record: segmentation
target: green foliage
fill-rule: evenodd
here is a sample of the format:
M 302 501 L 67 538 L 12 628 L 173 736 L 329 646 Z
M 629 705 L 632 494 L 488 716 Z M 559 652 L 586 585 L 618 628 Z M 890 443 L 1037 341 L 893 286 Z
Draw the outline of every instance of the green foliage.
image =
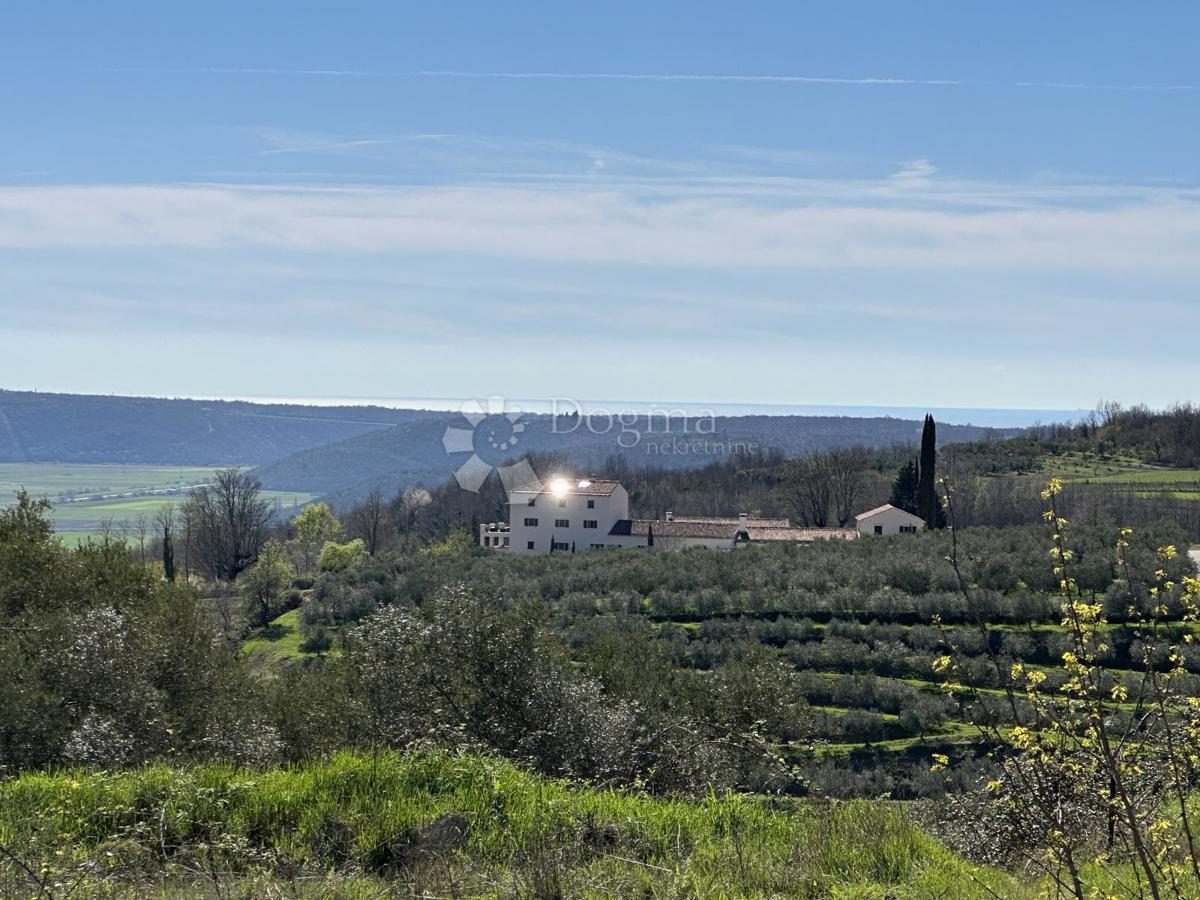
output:
M 943 640 L 950 636 L 967 652 L 975 683 L 987 695 L 1001 687 L 988 655 L 994 649 L 1003 661 L 1051 667 L 1059 660 L 1064 638 L 1053 581 L 1040 528 L 962 531 L 966 577 L 977 588 L 970 608 L 957 593 L 953 570 L 945 563 L 949 535 L 936 533 L 806 546 L 749 547 L 733 552 L 618 552 L 517 558 L 464 547 L 462 553 L 422 552 L 369 560 L 342 573 L 324 573 L 300 609 L 304 638 L 334 635 L 382 610 L 423 623 L 440 622 L 444 585 L 467 584 L 477 603 L 529 619 L 544 644 L 578 662 L 600 685 L 606 701 L 634 703 L 648 715 L 713 724 L 744 741 L 747 752 L 728 765 L 728 775 L 757 790 L 797 790 L 796 780 L 765 767 L 752 755 L 774 746 L 822 793 L 843 796 L 865 791 L 903 796 L 941 794 L 948 784 L 921 771 L 920 758 L 978 739 L 967 714 L 970 697 L 942 691 L 931 665 Z M 1080 528 L 1076 540 L 1079 566 L 1090 573 L 1089 591 L 1113 609 L 1109 639 L 1115 678 L 1137 680 L 1129 662 L 1137 651 L 1137 635 L 1120 622 L 1123 607 L 1109 549 L 1118 531 Z M 447 667 L 485 682 L 479 660 L 501 665 L 484 646 L 477 655 L 467 642 L 452 652 L 431 638 L 423 645 L 397 637 L 382 644 L 392 654 L 407 646 L 420 657 L 394 667 L 410 676 Z M 1137 570 L 1153 572 L 1158 564 L 1153 548 L 1178 539 L 1178 530 L 1162 527 L 1136 535 Z M 806 760 L 890 751 L 893 758 L 847 763 L 881 773 L 878 778 L 810 766 Z M 442 696 L 429 682 L 380 692 L 387 698 Z M 450 716 L 426 722 L 422 735 L 457 726 L 465 720 Z M 991 643 L 981 641 L 973 617 L 979 614 L 993 625 Z M 1172 578 L 1191 572 L 1185 557 L 1168 562 Z M 524 758 L 528 752 L 507 739 L 494 747 Z M 1200 674 L 1200 654 L 1192 654 L 1187 665 Z
M 170 527 L 166 526 L 164 529 L 161 548 L 162 554 L 162 560 L 165 580 L 169 582 L 174 582 L 176 577 L 174 557 L 174 545 Z
M 697 800 L 653 799 L 635 792 L 591 789 L 529 776 L 511 764 L 483 756 L 425 753 L 401 756 L 386 752 L 375 755 L 342 755 L 300 767 L 259 771 L 216 765 L 180 768 L 157 765 L 120 774 L 74 772 L 31 774 L 0 785 L 0 841 L 19 850 L 34 876 L 82 889 L 83 897 L 101 889 L 152 892 L 156 886 L 188 884 L 220 892 L 244 884 L 287 880 L 297 886 L 335 870 L 355 871 L 378 891 L 408 883 L 417 895 L 496 896 L 498 884 L 515 896 L 628 897 L 732 896 L 966 898 L 1026 893 L 1010 877 L 964 863 L 918 829 L 901 807 L 867 802 L 778 806 L 732 794 Z M 0 891 L 37 891 L 35 880 L 7 860 L 0 864 Z
M 911 459 L 906 461 L 900 469 L 893 484 L 891 497 L 889 501 L 891 505 L 917 515 L 918 505 L 918 478 L 916 461 Z
M 292 544 L 296 552 L 296 561 L 297 569 L 306 576 L 312 573 L 322 549 L 327 542 L 334 541 L 341 535 L 341 523 L 335 516 L 327 503 L 322 502 L 306 506 L 291 522 L 295 537 Z
M 926 415 L 923 428 L 917 474 L 918 480 L 916 495 L 917 515 L 924 519 L 928 528 L 932 529 L 940 526 L 938 515 L 940 508 L 936 485 L 936 426 L 932 415 Z
M 317 561 L 319 569 L 323 572 L 341 572 L 359 563 L 367 553 L 364 541 L 358 537 L 348 542 L 342 543 L 326 541 L 322 547 Z
M 15 508 L 0 513 L 0 710 L 0 771 L 71 761 L 100 766 L 123 766 L 170 753 L 202 753 L 219 747 L 248 713 L 231 702 L 236 695 L 246 701 L 254 695 L 231 655 L 222 651 L 207 617 L 190 588 L 163 583 L 146 568 L 133 562 L 123 544 L 85 545 L 71 551 L 55 539 L 47 521 L 48 507 L 22 497 Z
M 1134 563 L 1145 547 L 1135 549 L 1130 528 L 1121 529 L 1112 553 L 1122 581 L 1114 586 L 1135 639 L 1129 647 L 1129 679 L 1113 677 L 1112 630 L 1094 589 L 1084 583 L 1096 575 L 1082 563 L 1069 537 L 1070 525 L 1058 506 L 1063 484 L 1054 478 L 1040 496 L 1046 504 L 1047 546 L 1061 614 L 1062 639 L 1059 666 L 1049 671 L 989 654 L 1003 702 L 975 702 L 970 717 L 992 746 L 998 774 L 987 782 L 984 797 L 967 796 L 954 805 L 974 821 L 990 859 L 1023 864 L 1055 881 L 1059 894 L 1086 900 L 1099 895 L 1094 880 L 1136 886 L 1136 896 L 1192 898 L 1200 887 L 1200 842 L 1194 830 L 1190 797 L 1197 783 L 1195 746 L 1200 737 L 1200 705 L 1184 648 L 1194 640 L 1193 626 L 1200 622 L 1200 580 L 1177 564 L 1180 555 L 1173 543 L 1157 547 L 1150 569 Z M 932 665 L 952 689 L 974 690 L 978 667 L 966 665 L 954 636 L 944 633 L 945 651 Z M 965 604 L 973 606 L 973 594 L 965 579 L 959 584 Z M 958 541 L 953 542 L 949 560 L 961 572 Z M 990 641 L 988 624 L 978 621 L 981 639 Z
M 461 529 L 453 531 L 442 540 L 429 545 L 424 551 L 428 555 L 436 557 L 451 556 L 449 557 L 459 556 L 469 553 L 477 548 L 477 541 L 470 532 Z
M 252 624 L 260 627 L 266 625 L 280 610 L 280 601 L 295 575 L 284 544 L 272 538 L 264 544 L 255 563 L 243 572 L 236 583 L 245 600 Z
M 345 658 L 370 727 L 371 742 L 401 747 L 423 739 L 461 746 L 485 746 L 526 761 L 547 774 L 570 774 L 611 783 L 639 783 L 661 790 L 695 790 L 701 786 L 735 782 L 747 770 L 726 751 L 731 741 L 746 738 L 736 717 L 748 715 L 742 708 L 703 721 L 677 701 L 670 718 L 603 691 L 599 681 L 575 670 L 556 645 L 543 637 L 536 618 L 525 611 L 502 611 L 460 589 L 432 597 L 416 614 L 393 606 L 382 610 L 345 636 Z M 754 759 L 754 746 L 747 746 L 748 759 Z

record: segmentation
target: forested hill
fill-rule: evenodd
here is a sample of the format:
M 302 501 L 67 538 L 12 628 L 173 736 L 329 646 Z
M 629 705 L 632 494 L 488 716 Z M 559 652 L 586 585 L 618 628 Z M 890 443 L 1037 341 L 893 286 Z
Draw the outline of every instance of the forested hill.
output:
M 1153 410 L 1141 405 L 1126 408 L 1110 402 L 1076 423 L 1034 426 L 1004 441 L 969 442 L 952 448 L 950 452 L 964 467 L 980 473 L 999 474 L 1055 471 L 1054 461 L 1076 459 L 1137 463 L 1169 469 L 1200 468 L 1200 405 L 1179 404 L 1164 410 Z
M 0 462 L 159 464 L 208 466 L 255 465 L 265 488 L 300 491 L 353 501 L 381 482 L 391 489 L 443 483 L 471 455 L 471 451 L 447 453 L 443 441 L 448 429 L 457 430 L 492 464 L 531 452 L 559 452 L 581 469 L 601 467 L 616 452 L 632 467 L 693 468 L 755 450 L 776 450 L 790 456 L 852 445 L 877 448 L 914 444 L 920 437 L 921 422 L 890 417 L 792 416 L 752 416 L 673 420 L 668 428 L 661 417 L 631 421 L 526 415 L 518 419 L 517 441 L 499 455 L 487 448 L 488 434 L 504 432 L 511 425 L 502 415 L 483 422 L 477 430 L 462 414 L 355 406 L 330 407 L 224 401 L 99 396 L 0 391 Z M 1017 431 L 942 425 L 938 437 L 943 442 L 967 442 L 1011 436 Z
M 670 433 L 665 433 L 664 419 L 630 421 L 625 425 L 604 420 L 581 421 L 533 414 L 520 419 L 523 429 L 511 451 L 512 457 L 534 452 L 560 452 L 579 470 L 601 470 L 615 453 L 634 469 L 648 466 L 670 469 L 695 468 L 748 452 L 774 450 L 792 456 L 849 446 L 880 448 L 915 444 L 920 438 L 922 422 L 884 417 L 870 418 L 789 416 L 718 417 L 704 422 L 700 433 L 695 420 L 689 420 L 685 434 L 682 422 L 673 420 Z M 373 485 L 382 484 L 391 489 L 442 483 L 470 456 L 469 452 L 447 454 L 442 442 L 446 429 L 471 427 L 461 415 L 446 413 L 442 419 L 431 416 L 300 452 L 261 468 L 258 474 L 267 489 L 307 490 L 341 501 L 351 501 L 365 494 Z M 939 425 L 939 438 L 942 442 L 996 439 L 1012 435 L 1016 430 L 994 430 L 969 426 Z M 486 421 L 476 432 L 476 445 L 487 428 Z M 503 463 L 503 459 L 493 455 L 487 462 Z
M 0 391 L 0 462 L 121 463 L 195 465 L 255 465 L 280 458 L 300 450 L 334 442 L 422 416 L 418 412 L 370 407 L 325 407 L 278 404 Z

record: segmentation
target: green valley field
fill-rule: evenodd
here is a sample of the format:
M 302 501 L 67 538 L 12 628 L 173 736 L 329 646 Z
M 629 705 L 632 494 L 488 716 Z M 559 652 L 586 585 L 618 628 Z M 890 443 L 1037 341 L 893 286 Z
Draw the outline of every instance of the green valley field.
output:
M 208 467 L 144 465 L 32 463 L 0 462 L 0 506 L 8 506 L 22 487 L 36 498 L 45 497 L 54 505 L 53 516 L 57 532 L 69 543 L 75 543 L 97 536 L 107 530 L 133 532 L 143 516 L 149 523 L 164 505 L 182 502 L 189 489 L 206 481 L 216 469 Z M 314 494 L 292 491 L 265 491 L 263 496 L 286 514 L 313 500 Z

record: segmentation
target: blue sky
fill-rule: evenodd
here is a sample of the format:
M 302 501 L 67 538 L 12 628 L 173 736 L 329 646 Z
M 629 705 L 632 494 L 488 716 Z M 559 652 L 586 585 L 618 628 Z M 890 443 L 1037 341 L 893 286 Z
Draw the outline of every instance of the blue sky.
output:
M 561 397 L 694 401 L 1076 408 L 1107 398 L 1162 404 L 1196 398 L 1199 264 L 1200 8 L 1191 3 L 643 3 L 200 3 L 15 3 L 0 34 L 0 387 L 198 396 Z

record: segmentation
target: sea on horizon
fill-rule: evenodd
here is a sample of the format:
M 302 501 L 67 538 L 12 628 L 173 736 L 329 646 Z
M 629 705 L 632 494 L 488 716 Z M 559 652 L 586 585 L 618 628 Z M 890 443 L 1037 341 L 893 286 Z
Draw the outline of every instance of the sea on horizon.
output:
M 600 400 L 507 398 L 504 408 L 533 414 L 568 413 L 607 414 L 618 415 L 622 413 L 736 416 L 824 416 L 866 418 L 885 417 L 920 421 L 928 412 L 940 423 L 1000 428 L 1026 427 L 1031 425 L 1078 421 L 1089 411 L 1081 409 L 1050 409 L 931 407 L 877 405 L 863 405 L 648 401 L 644 400 Z M 318 406 L 370 406 L 438 412 L 457 411 L 476 404 L 487 406 L 487 398 L 237 396 L 209 397 L 195 399 Z

